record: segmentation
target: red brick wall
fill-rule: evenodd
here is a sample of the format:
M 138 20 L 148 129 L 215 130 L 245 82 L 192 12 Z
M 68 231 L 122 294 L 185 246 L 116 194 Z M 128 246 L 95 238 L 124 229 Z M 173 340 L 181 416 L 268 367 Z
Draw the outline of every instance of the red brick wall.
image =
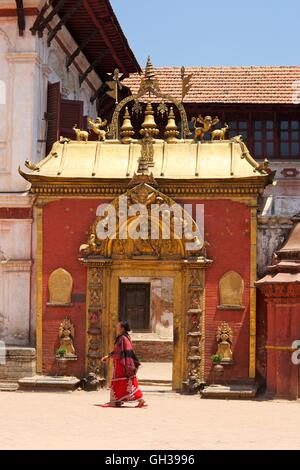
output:
M 173 362 L 173 341 L 155 341 L 133 341 L 133 344 L 135 352 L 140 361 L 145 362 Z
M 250 208 L 241 203 L 228 200 L 199 200 L 194 203 L 205 203 L 205 239 L 211 244 L 207 251 L 214 264 L 208 268 L 206 275 L 205 304 L 206 313 L 205 344 L 205 373 L 208 378 L 211 369 L 210 356 L 217 351 L 215 338 L 217 327 L 222 321 L 228 321 L 233 331 L 233 349 L 235 364 L 230 367 L 231 374 L 229 378 L 239 379 L 248 377 L 249 356 L 249 287 L 250 265 Z M 58 346 L 58 329 L 60 321 L 66 316 L 70 317 L 75 326 L 75 346 L 78 356 L 78 361 L 72 365 L 71 371 L 76 375 L 82 375 L 84 371 L 85 349 L 85 327 L 86 323 L 85 302 L 74 302 L 72 307 L 68 308 L 47 307 L 46 303 L 48 299 L 48 289 L 47 284 L 50 273 L 57 268 L 62 267 L 70 272 L 74 281 L 73 294 L 86 295 L 86 270 L 78 261 L 78 251 L 81 244 L 86 242 L 88 230 L 95 218 L 96 210 L 101 201 L 96 199 L 61 199 L 48 204 L 43 209 L 43 233 L 44 239 L 43 254 L 43 364 L 45 373 L 53 373 L 55 369 L 55 352 Z M 230 270 L 238 271 L 244 279 L 245 287 L 243 302 L 246 308 L 242 311 L 220 311 L 216 309 L 219 303 L 218 292 L 218 283 L 223 274 Z
M 55 352 L 59 345 L 58 330 L 60 322 L 67 316 L 71 319 L 75 327 L 75 347 L 78 358 L 77 362 L 71 363 L 69 371 L 78 377 L 84 374 L 85 360 L 86 316 L 85 307 L 86 281 L 87 269 L 78 262 L 79 254 L 79 248 L 82 243 L 86 243 L 88 231 L 96 216 L 96 210 L 101 201 L 88 199 L 62 199 L 47 204 L 43 209 L 43 329 L 43 369 L 45 373 L 55 373 L 56 369 L 55 360 Z M 48 280 L 51 272 L 60 267 L 66 269 L 73 276 L 73 293 L 75 297 L 72 307 L 54 307 L 45 305 L 49 299 L 48 288 Z M 80 302 L 76 301 L 76 294 L 83 296 Z
M 206 275 L 205 298 L 205 375 L 207 380 L 211 371 L 211 364 L 210 357 L 217 351 L 216 336 L 217 327 L 224 321 L 228 322 L 233 331 L 233 343 L 232 347 L 235 364 L 228 368 L 227 379 L 248 378 L 249 360 L 249 315 L 250 251 L 250 208 L 244 204 L 227 200 L 199 200 L 194 202 L 205 204 L 204 217 L 205 240 L 209 242 L 208 253 L 209 258 L 213 260 L 213 264 L 207 270 Z M 219 302 L 218 284 L 223 274 L 231 270 L 236 271 L 243 277 L 245 285 L 243 299 L 244 311 L 222 311 L 217 309 Z

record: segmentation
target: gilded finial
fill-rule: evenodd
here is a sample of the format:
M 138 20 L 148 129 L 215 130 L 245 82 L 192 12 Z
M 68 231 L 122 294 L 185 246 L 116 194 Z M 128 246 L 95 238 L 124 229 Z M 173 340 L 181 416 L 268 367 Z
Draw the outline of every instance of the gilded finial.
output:
M 157 125 L 154 118 L 154 112 L 151 103 L 147 103 L 145 114 L 144 121 L 142 125 L 142 129 L 140 130 L 140 134 L 144 136 L 144 135 L 148 134 L 149 136 L 153 137 L 159 134 L 159 129 L 157 129 Z
M 149 54 L 147 61 L 145 69 L 145 78 L 148 80 L 153 80 L 155 78 L 155 74 L 153 65 Z
M 175 120 L 175 115 L 172 107 L 171 106 L 169 112 L 168 117 L 168 121 L 165 130 L 165 134 L 168 143 L 173 143 L 177 141 L 177 136 L 178 138 L 179 133 Z
M 132 139 L 133 134 L 134 136 L 134 132 L 129 112 L 128 107 L 125 107 L 125 111 L 123 117 L 123 123 L 120 130 L 121 130 L 121 137 L 122 143 L 129 143 Z

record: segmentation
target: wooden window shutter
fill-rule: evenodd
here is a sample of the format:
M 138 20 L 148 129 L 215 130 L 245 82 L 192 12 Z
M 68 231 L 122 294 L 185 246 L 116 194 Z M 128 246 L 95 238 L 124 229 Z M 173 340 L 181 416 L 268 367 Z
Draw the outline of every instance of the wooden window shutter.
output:
M 83 129 L 84 124 L 83 113 L 83 102 L 81 101 L 70 100 L 62 99 L 60 107 L 60 121 L 59 132 L 61 136 L 69 138 L 74 140 L 76 137 L 73 129 L 74 126 L 76 123 L 78 128 Z
M 56 142 L 59 138 L 59 126 L 60 106 L 61 102 L 60 87 L 60 81 L 52 84 L 48 82 L 47 107 L 47 129 L 46 150 L 46 154 L 49 153 L 54 142 Z

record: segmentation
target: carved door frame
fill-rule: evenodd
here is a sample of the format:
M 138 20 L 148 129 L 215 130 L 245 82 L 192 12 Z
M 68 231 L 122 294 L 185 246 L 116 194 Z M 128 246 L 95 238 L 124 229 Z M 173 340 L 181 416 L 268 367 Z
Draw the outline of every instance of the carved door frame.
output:
M 86 312 L 87 318 L 86 341 L 86 371 L 96 373 L 105 377 L 109 384 L 111 377 L 111 364 L 107 369 L 100 361 L 101 357 L 113 349 L 114 339 L 114 325 L 118 321 L 119 299 L 119 281 L 121 277 L 172 277 L 174 281 L 173 289 L 174 295 L 174 330 L 173 373 L 172 386 L 173 390 L 182 391 L 186 389 L 190 391 L 196 391 L 204 380 L 205 315 L 204 310 L 204 298 L 205 270 L 209 264 L 204 258 L 191 260 L 160 260 L 130 259 L 126 260 L 100 259 L 91 258 L 84 261 L 88 268 L 87 285 L 87 301 Z

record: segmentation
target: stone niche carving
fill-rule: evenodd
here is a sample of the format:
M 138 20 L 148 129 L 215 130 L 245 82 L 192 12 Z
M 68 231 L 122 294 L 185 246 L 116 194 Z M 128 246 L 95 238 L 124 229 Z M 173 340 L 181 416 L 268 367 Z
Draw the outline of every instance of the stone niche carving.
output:
M 219 283 L 219 290 L 220 304 L 217 309 L 226 310 L 241 310 L 245 307 L 242 304 L 242 300 L 244 289 L 244 283 L 243 279 L 239 273 L 233 271 L 229 271 L 222 276 Z
M 75 329 L 70 319 L 67 318 L 60 324 L 59 329 L 59 336 L 60 348 L 64 349 L 66 351 L 65 353 L 65 357 L 75 358 L 77 357 L 75 352 L 74 343 Z
M 71 299 L 73 284 L 73 278 L 69 272 L 62 268 L 59 268 L 54 271 L 51 274 L 48 281 L 49 297 L 49 301 L 46 305 L 58 305 L 67 306 L 71 305 Z
M 231 349 L 231 345 L 233 340 L 233 336 L 232 331 L 228 323 L 224 322 L 218 327 L 218 328 L 216 336 L 216 341 L 217 339 L 218 346 L 216 354 L 217 355 L 222 357 L 222 362 L 232 362 L 233 358 L 232 350 Z

